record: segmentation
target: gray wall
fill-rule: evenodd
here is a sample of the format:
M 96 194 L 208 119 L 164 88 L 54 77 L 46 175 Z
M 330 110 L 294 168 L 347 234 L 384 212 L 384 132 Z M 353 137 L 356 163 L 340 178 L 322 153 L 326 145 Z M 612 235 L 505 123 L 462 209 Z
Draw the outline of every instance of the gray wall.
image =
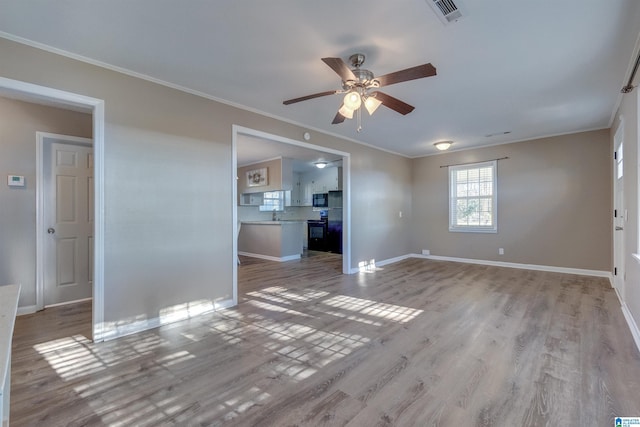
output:
M 483 148 L 414 159 L 413 166 L 413 216 L 412 251 L 419 253 L 423 249 L 429 249 L 433 255 L 595 270 L 611 271 L 611 169 L 609 131 L 601 130 Z M 498 161 L 498 234 L 456 233 L 448 232 L 448 169 L 439 167 L 443 165 L 488 160 L 506 156 L 510 159 Z M 504 248 L 506 254 L 498 256 L 498 248 Z
M 36 304 L 36 157 L 36 132 L 38 131 L 92 138 L 92 120 L 91 115 L 35 104 L 0 97 L 0 286 L 13 283 L 22 285 L 19 305 L 24 306 L 31 306 Z M 6 179 L 8 174 L 25 176 L 26 187 L 8 187 Z
M 174 306 L 194 301 L 230 299 L 232 292 L 232 205 L 231 132 L 234 124 L 300 141 L 306 129 L 165 87 L 0 38 L 0 76 L 42 85 L 105 100 L 105 322 L 124 325 L 130 322 L 156 318 Z M 408 215 L 398 219 L 398 211 L 410 212 L 410 160 L 334 137 L 312 132 L 312 143 L 352 153 L 352 266 L 361 260 L 390 258 L 407 253 Z
M 640 162 L 638 148 L 640 141 L 638 116 L 640 112 L 639 101 L 639 89 L 636 88 L 633 92 L 624 95 L 610 132 L 611 143 L 613 148 L 613 137 L 620 121 L 620 117 L 624 117 L 624 193 L 625 207 L 628 211 L 628 218 L 623 230 L 625 242 L 624 257 L 626 277 L 623 284 L 623 289 L 618 290 L 619 295 L 635 322 L 636 328 L 640 328 L 640 261 L 632 255 L 640 253 L 640 244 L 638 240 L 640 213 L 638 209 L 638 195 L 640 190 L 638 183 L 638 166 Z

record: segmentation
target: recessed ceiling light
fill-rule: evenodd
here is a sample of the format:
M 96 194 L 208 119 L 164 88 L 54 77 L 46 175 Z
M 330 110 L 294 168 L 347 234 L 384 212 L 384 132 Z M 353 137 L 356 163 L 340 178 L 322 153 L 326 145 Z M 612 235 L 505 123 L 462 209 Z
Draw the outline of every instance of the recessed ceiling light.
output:
M 443 151 L 444 151 L 450 148 L 450 147 L 453 143 L 453 141 L 439 141 L 441 142 L 436 142 L 434 145 L 438 150 Z

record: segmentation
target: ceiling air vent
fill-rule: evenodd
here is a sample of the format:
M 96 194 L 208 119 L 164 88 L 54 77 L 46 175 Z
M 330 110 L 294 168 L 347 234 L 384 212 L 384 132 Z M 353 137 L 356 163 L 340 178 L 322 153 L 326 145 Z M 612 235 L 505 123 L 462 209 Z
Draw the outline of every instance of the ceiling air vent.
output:
M 461 10 L 455 2 L 451 0 L 426 0 L 430 5 L 438 17 L 445 25 L 454 22 L 458 21 L 462 16 Z

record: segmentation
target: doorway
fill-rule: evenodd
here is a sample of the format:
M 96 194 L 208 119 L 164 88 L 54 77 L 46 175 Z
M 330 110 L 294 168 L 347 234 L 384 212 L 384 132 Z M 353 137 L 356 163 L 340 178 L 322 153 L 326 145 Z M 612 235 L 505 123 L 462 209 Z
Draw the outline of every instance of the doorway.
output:
M 0 95 L 24 101 L 53 106 L 60 108 L 90 112 L 92 114 L 94 147 L 93 152 L 94 156 L 93 171 L 94 180 L 93 185 L 94 195 L 93 266 L 92 340 L 96 342 L 104 340 L 103 328 L 104 318 L 104 130 L 105 124 L 104 101 L 99 99 L 7 78 L 0 76 Z M 36 271 L 42 272 L 43 255 L 41 242 L 45 239 L 46 230 L 36 229 Z M 38 191 L 36 191 L 36 206 L 37 218 L 42 212 Z M 43 160 L 36 151 L 36 170 L 40 170 L 39 163 Z M 36 304 L 34 308 L 45 305 L 43 301 L 38 301 L 36 296 Z M 40 281 L 42 277 L 36 277 L 36 282 Z
M 41 242 L 43 257 L 42 270 L 37 276 L 43 279 L 36 285 L 37 299 L 41 304 L 37 309 L 87 300 L 91 299 L 93 291 L 93 247 L 94 213 L 93 165 L 94 161 L 92 139 L 71 136 L 37 132 L 37 142 L 38 152 L 43 160 L 36 172 L 36 180 L 39 192 L 42 215 L 37 216 L 38 223 L 36 228 L 47 231 L 45 239 Z
M 613 269 L 613 281 L 614 287 L 619 296 L 621 301 L 625 301 L 624 288 L 625 266 L 625 236 L 624 231 L 626 219 L 626 209 L 624 195 L 624 123 L 622 118 L 614 136 L 613 174 L 614 212 L 613 235 L 613 260 L 614 264 Z
M 287 148 L 325 153 L 340 159 L 342 166 L 340 179 L 342 191 L 342 222 L 341 226 L 342 240 L 342 274 L 350 274 L 351 248 L 350 231 L 351 227 L 350 178 L 350 154 L 336 150 L 263 132 L 252 129 L 234 125 L 232 132 L 232 178 L 233 186 L 232 190 L 233 222 L 232 238 L 233 244 L 233 295 L 234 305 L 238 300 L 238 266 L 236 261 L 238 254 L 238 213 L 238 178 L 237 174 L 238 164 L 238 146 L 240 138 L 260 139 L 270 144 L 275 143 Z

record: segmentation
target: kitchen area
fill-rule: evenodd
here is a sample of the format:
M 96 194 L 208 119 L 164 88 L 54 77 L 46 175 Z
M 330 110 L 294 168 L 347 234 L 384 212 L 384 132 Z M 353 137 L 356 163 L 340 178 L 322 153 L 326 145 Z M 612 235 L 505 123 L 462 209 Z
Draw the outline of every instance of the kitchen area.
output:
M 238 254 L 280 262 L 299 259 L 308 251 L 318 251 L 342 254 L 343 226 L 343 171 L 341 158 L 315 153 L 301 153 L 299 149 L 286 151 L 288 147 L 278 147 L 280 152 L 284 151 L 292 157 L 276 156 L 255 162 L 256 152 L 244 159 L 238 150 L 237 186 Z M 267 148 L 261 145 L 264 157 L 269 154 Z

